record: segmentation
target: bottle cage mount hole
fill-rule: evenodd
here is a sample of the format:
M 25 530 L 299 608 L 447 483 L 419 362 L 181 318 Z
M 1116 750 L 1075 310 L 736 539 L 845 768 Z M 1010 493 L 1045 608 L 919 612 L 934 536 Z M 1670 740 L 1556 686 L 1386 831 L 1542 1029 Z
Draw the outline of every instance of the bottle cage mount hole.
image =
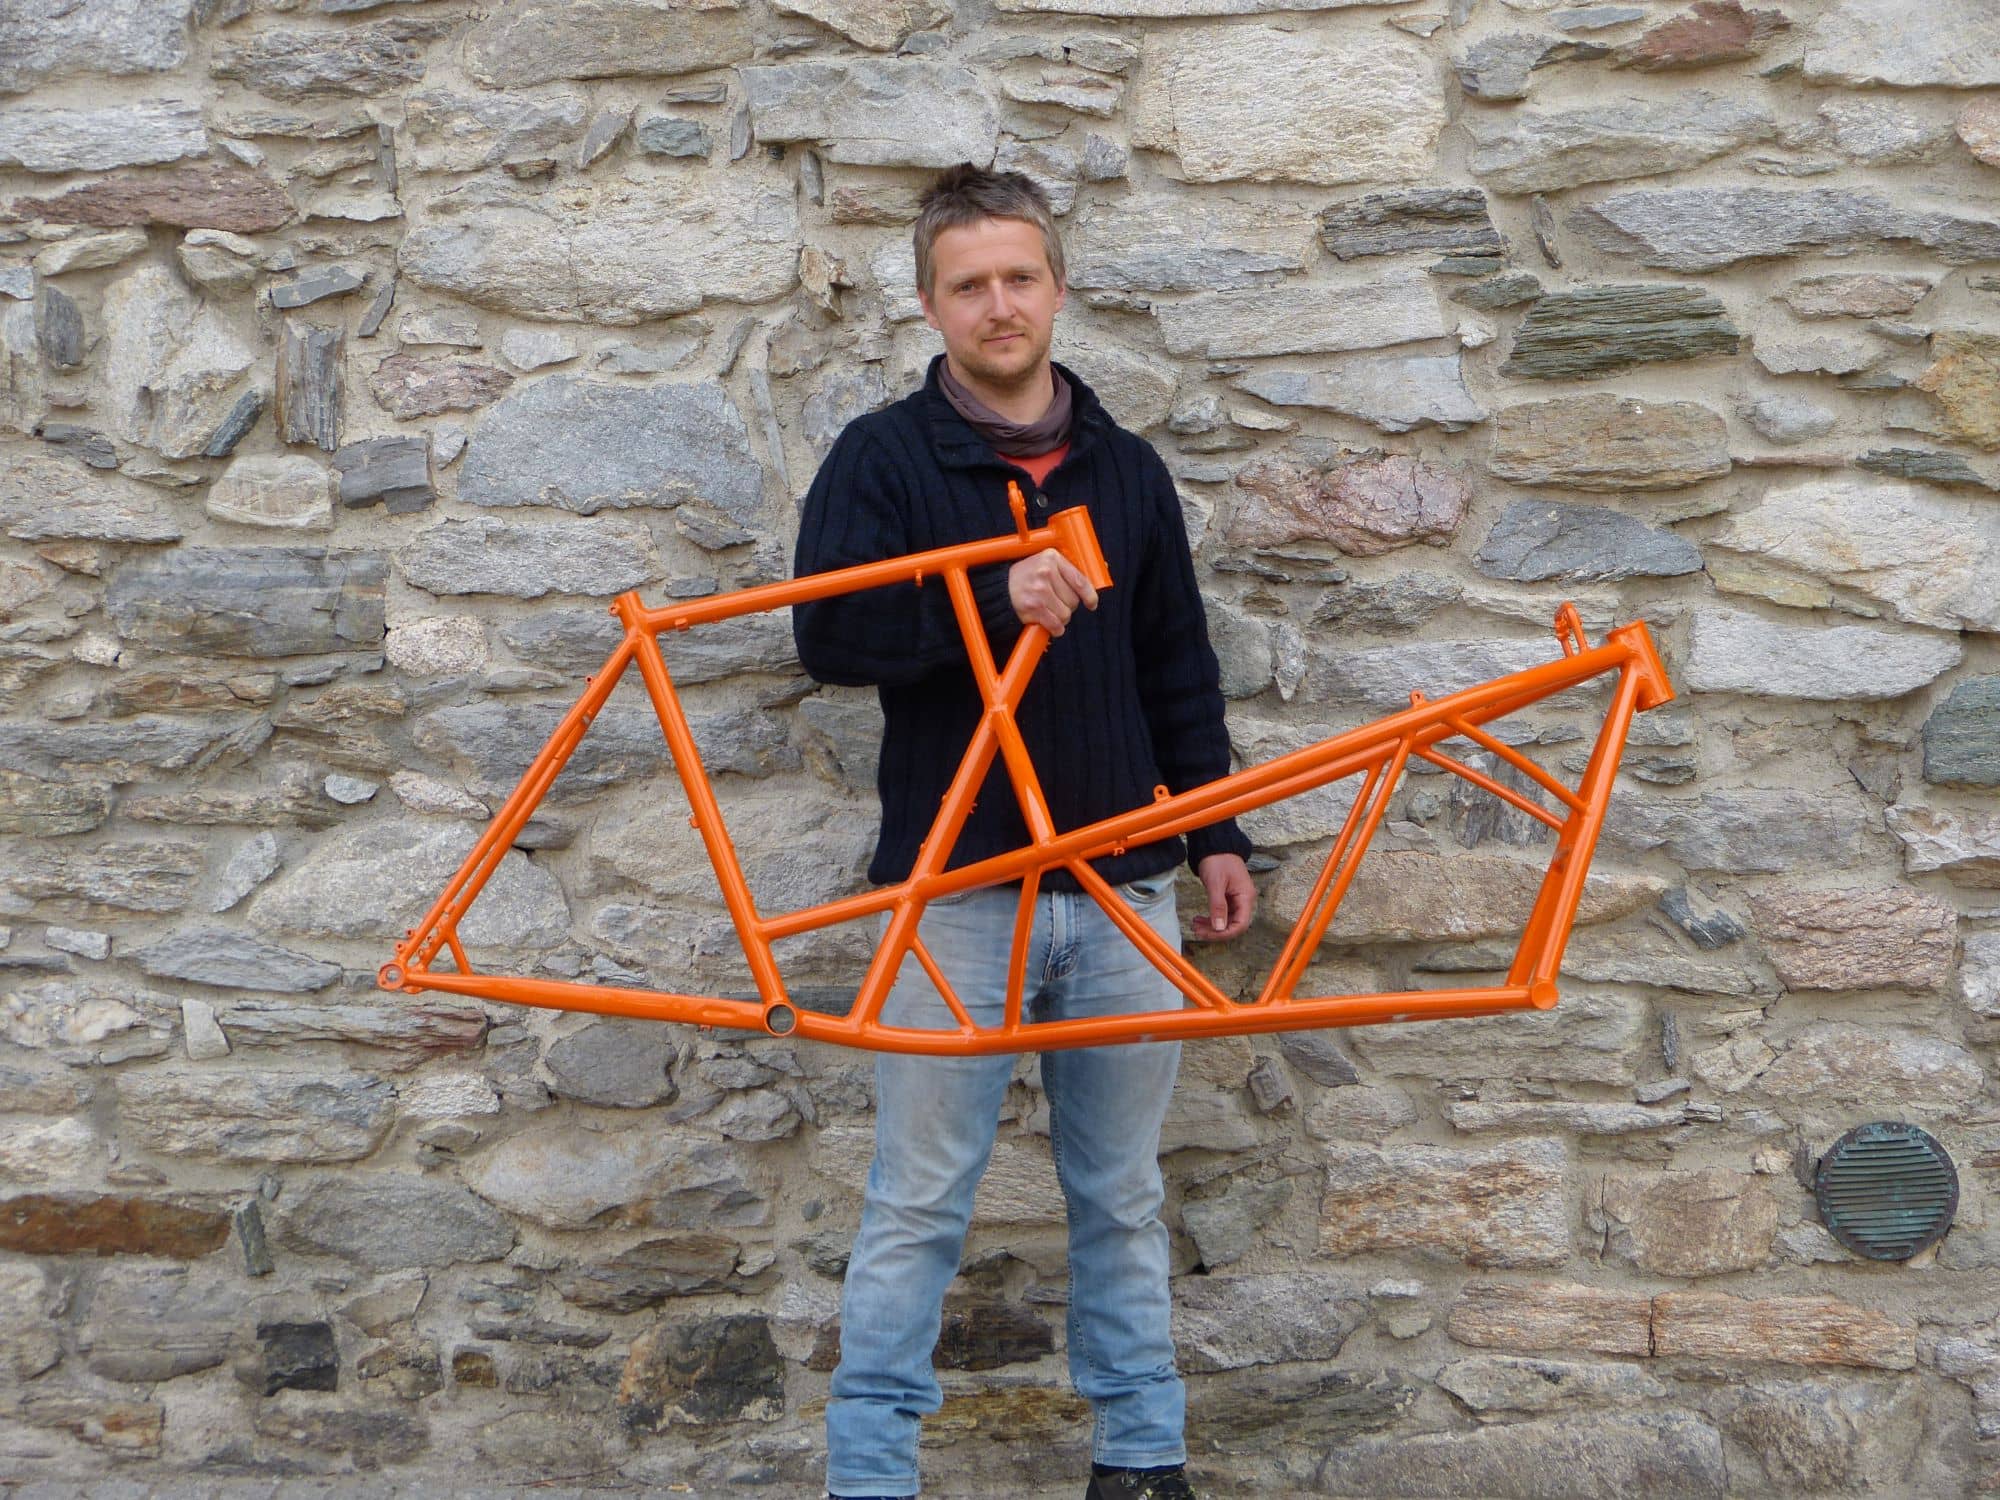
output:
M 1019 489 L 1009 484 L 1015 534 L 651 609 L 629 591 L 611 604 L 625 635 L 553 732 L 434 904 L 378 973 L 380 987 L 408 994 L 437 991 L 510 1003 L 747 1030 L 888 1051 L 966 1055 L 1490 1014 L 1555 1005 L 1557 970 L 1576 914 L 1632 717 L 1674 696 L 1644 623 L 1620 625 L 1592 647 L 1573 604 L 1556 611 L 1554 660 L 1432 700 L 1413 689 L 1408 709 L 1178 794 L 1160 786 L 1152 803 L 1074 830 L 1057 831 L 1014 715 L 1050 637 L 1038 626 L 1025 627 L 1003 666 L 992 655 L 974 599 L 969 570 L 1057 549 L 1101 590 L 1113 586 L 1086 508 L 1069 508 L 1031 530 Z M 758 911 L 658 642 L 660 634 L 878 587 L 940 582 L 945 586 L 985 708 L 909 876 L 902 882 L 782 914 Z M 757 999 L 677 993 L 475 971 L 457 929 L 619 682 L 637 665 L 756 986 Z M 1391 794 L 1414 760 L 1452 774 L 1554 830 L 1556 839 L 1503 983 L 1459 988 L 1312 996 L 1296 993 L 1389 807 Z M 1136 914 L 1089 861 L 1352 778 L 1361 784 L 1278 958 L 1253 999 L 1229 998 Z M 1184 1009 L 1050 1021 L 1024 1019 L 1023 972 L 1039 880 L 1063 869 L 1188 1001 Z M 927 903 L 977 888 L 1019 882 L 1004 1018 L 996 1025 L 975 1024 L 918 934 Z M 1572 788 L 1484 728 L 1489 722 L 1601 677 L 1612 680 L 1608 706 L 1580 780 Z M 778 970 L 775 942 L 884 912 L 887 924 L 849 1010 L 833 1015 L 797 1004 Z M 947 870 L 952 850 L 996 756 L 1004 763 L 1031 841 L 1006 853 Z M 903 963 L 912 955 L 936 985 L 956 1025 L 932 1030 L 885 1024 L 881 1007 Z M 1476 747 L 1547 795 L 1551 807 L 1439 748 L 1454 739 Z M 430 967 L 448 952 L 452 970 Z

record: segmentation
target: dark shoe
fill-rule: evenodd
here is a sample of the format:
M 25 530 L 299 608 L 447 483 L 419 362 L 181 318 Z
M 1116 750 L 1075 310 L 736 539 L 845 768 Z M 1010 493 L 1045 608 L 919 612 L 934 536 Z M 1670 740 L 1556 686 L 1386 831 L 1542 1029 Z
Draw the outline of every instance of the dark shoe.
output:
M 1109 1468 L 1093 1464 L 1092 1478 L 1084 1500 L 1198 1500 L 1187 1478 L 1184 1467 L 1178 1465 L 1155 1469 Z

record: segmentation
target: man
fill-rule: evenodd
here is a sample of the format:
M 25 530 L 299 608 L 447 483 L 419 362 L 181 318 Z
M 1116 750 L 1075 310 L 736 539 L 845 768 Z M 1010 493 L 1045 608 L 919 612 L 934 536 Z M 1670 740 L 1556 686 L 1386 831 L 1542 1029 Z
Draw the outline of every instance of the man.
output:
M 914 234 L 919 299 L 946 347 L 915 394 L 849 425 L 823 463 L 804 506 L 795 569 L 803 575 L 1012 532 L 1007 482 L 1020 482 L 1035 522 L 1071 505 L 1088 505 L 1114 584 L 1102 595 L 1057 551 L 973 572 L 974 591 L 994 654 L 1002 658 L 1027 623 L 1054 637 L 1018 713 L 1058 831 L 1147 804 L 1158 783 L 1182 792 L 1229 769 L 1219 682 L 1174 486 L 1157 453 L 1114 423 L 1081 380 L 1049 359 L 1054 319 L 1066 295 L 1061 244 L 1045 196 L 1027 177 L 964 166 L 945 171 L 924 196 Z M 1095 1409 L 1090 1500 L 1193 1500 L 1184 1472 L 1183 1387 L 1173 1362 L 1158 1139 L 1180 1055 L 1176 1042 L 1043 1053 L 1052 1148 L 1069 1218 L 1068 1354 L 1072 1381 Z M 942 1402 L 930 1359 L 1014 1059 L 878 1056 L 876 1150 L 842 1300 L 842 1354 L 828 1404 L 828 1491 L 833 1496 L 903 1497 L 917 1493 L 919 1419 Z M 886 723 L 878 778 L 883 826 L 868 876 L 879 884 L 905 879 L 983 708 L 944 589 L 936 584 L 872 590 L 800 607 L 793 616 L 800 659 L 820 681 L 878 686 Z M 1031 1020 L 1179 1008 L 1182 999 L 1065 873 L 1052 871 L 1040 885 L 1023 995 Z M 928 905 L 920 935 L 976 1023 L 1001 1020 L 1018 888 L 966 892 Z M 1194 935 L 1225 940 L 1247 928 L 1254 903 L 1243 834 L 1227 822 L 1192 832 L 1187 851 L 1209 898 Z M 1183 844 L 1172 838 L 1098 860 L 1095 867 L 1162 936 L 1179 945 L 1173 886 Z M 997 762 L 950 860 L 954 868 L 1030 842 L 1012 787 Z M 918 964 L 906 961 L 882 1013 L 893 1024 L 946 1027 L 956 1024 Z

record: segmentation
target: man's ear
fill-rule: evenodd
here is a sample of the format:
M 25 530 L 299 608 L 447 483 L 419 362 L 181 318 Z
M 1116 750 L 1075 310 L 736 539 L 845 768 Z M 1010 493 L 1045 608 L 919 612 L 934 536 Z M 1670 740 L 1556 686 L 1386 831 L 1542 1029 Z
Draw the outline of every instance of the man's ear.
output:
M 1059 311 L 1066 305 L 1067 289 L 1067 283 L 1059 283 L 1054 306 L 1054 311 Z
M 919 289 L 917 293 L 925 321 L 933 330 L 942 331 L 933 309 L 929 294 Z

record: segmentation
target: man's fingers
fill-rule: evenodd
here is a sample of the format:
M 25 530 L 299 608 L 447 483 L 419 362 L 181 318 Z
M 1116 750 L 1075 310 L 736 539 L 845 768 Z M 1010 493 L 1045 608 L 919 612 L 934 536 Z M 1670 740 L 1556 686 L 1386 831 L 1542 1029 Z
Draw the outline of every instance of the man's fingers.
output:
M 1056 559 L 1061 578 L 1072 594 L 1088 608 L 1095 609 L 1098 603 L 1097 592 L 1084 573 L 1060 553 L 1050 553 Z

